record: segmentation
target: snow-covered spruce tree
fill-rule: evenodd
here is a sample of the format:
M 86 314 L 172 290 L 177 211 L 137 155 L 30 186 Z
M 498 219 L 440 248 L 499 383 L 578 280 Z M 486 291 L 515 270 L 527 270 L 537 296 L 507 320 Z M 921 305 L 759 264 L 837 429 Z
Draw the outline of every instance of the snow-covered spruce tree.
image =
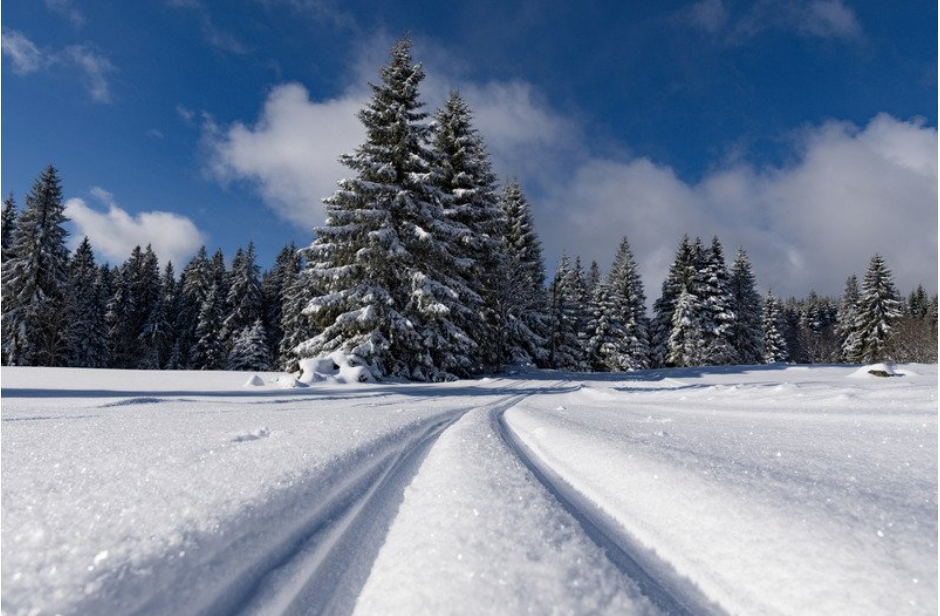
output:
M 135 369 L 151 365 L 148 349 L 140 343 L 147 321 L 159 299 L 160 293 L 160 278 L 158 261 L 149 244 L 145 250 L 141 250 L 140 246 L 136 246 L 128 259 L 121 267 L 118 275 L 115 279 L 115 293 L 108 305 L 108 317 L 112 354 L 112 367 L 117 368 Z
M 613 321 L 619 325 L 619 331 L 615 333 L 618 337 L 615 363 L 610 368 L 615 371 L 630 371 L 648 368 L 650 355 L 649 330 L 649 322 L 646 315 L 646 301 L 642 281 L 628 241 L 625 236 L 621 241 L 613 262 L 607 283 L 609 288 L 611 316 Z
M 926 292 L 922 284 L 912 291 L 908 298 L 906 308 L 906 316 L 917 319 L 925 319 L 929 313 L 930 307 L 930 301 Z
M 227 369 L 239 371 L 266 371 L 270 369 L 270 356 L 267 338 L 262 321 L 259 317 L 254 324 L 245 328 L 235 336 L 232 348 L 229 352 L 227 362 Z
M 282 312 L 286 290 L 291 283 L 297 276 L 302 266 L 302 259 L 295 244 L 292 242 L 278 253 L 273 268 L 262 275 L 263 321 L 267 335 L 272 366 L 278 366 L 280 362 L 280 345 L 284 335 L 282 327 Z
M 551 308 L 551 363 L 554 368 L 569 370 L 582 370 L 585 366 L 585 354 L 579 334 L 586 329 L 585 305 L 581 303 L 584 287 L 582 270 L 572 267 L 566 254 L 563 253 L 550 288 Z
M 93 251 L 89 240 L 86 236 L 76 250 L 69 264 L 69 290 L 67 296 L 67 331 L 68 365 L 74 367 L 103 368 L 108 366 L 110 359 L 110 351 L 106 319 L 107 299 L 103 292 L 102 286 L 98 283 L 100 272 L 95 263 Z
M 782 332 L 783 318 L 780 302 L 770 290 L 764 300 L 762 318 L 763 340 L 763 363 L 768 364 L 785 361 L 787 357 L 787 345 Z
M 822 298 L 812 289 L 810 294 L 802 303 L 800 322 L 800 337 L 802 346 L 806 354 L 805 360 L 810 363 L 814 363 L 838 361 L 841 354 L 837 330 L 837 309 L 829 298 Z
M 14 232 L 17 216 L 16 206 L 12 192 L 4 201 L 2 213 L 2 223 L 0 223 L 0 235 L 2 235 L 2 253 L 2 262 L 6 262 L 9 257 L 13 255 L 13 248 Z
M 222 369 L 225 365 L 227 356 L 221 336 L 221 331 L 223 319 L 223 304 L 220 291 L 217 285 L 213 284 L 200 310 L 196 330 L 196 342 L 192 352 L 191 367 L 198 370 L 215 370 Z
M 880 254 L 875 254 L 871 260 L 863 282 L 856 321 L 857 341 L 855 348 L 850 350 L 850 356 L 858 358 L 863 364 L 890 359 L 886 353 L 886 344 L 894 323 L 901 315 L 901 303 L 890 272 Z
M 304 310 L 318 293 L 310 277 L 310 264 L 288 280 L 284 291 L 281 315 L 281 327 L 283 334 L 279 349 L 279 362 L 276 366 L 281 369 L 290 372 L 298 372 L 300 356 L 298 349 L 302 344 L 316 335 L 318 331 L 314 318 Z
M 17 220 L 13 231 L 11 256 L 2 264 L 3 305 L 2 310 L 2 344 L 4 363 L 8 365 L 31 366 L 51 366 L 64 365 L 67 359 L 65 303 L 68 284 L 68 252 L 65 246 L 66 231 L 63 226 L 67 219 L 64 213 L 61 183 L 56 169 L 50 165 L 37 179 L 26 198 L 24 208 Z
M 463 370 L 463 354 L 474 345 L 470 337 L 452 317 L 465 290 L 454 274 L 459 267 L 452 249 L 452 241 L 464 231 L 443 216 L 439 193 L 431 181 L 433 156 L 427 148 L 428 126 L 422 122 L 427 115 L 420 110 L 418 87 L 424 76 L 423 68 L 412 61 L 410 40 L 404 39 L 394 43 L 389 64 L 381 70 L 381 84 L 371 85 L 372 97 L 359 116 L 366 130 L 366 141 L 351 155 L 341 156 L 341 161 L 356 174 L 339 182 L 340 189 L 326 200 L 327 219 L 309 250 L 312 262 L 309 273 L 323 294 L 313 298 L 307 308 L 323 331 L 301 346 L 300 354 L 317 356 L 341 349 L 353 364 L 367 366 L 374 376 L 391 375 L 420 380 L 444 380 Z
M 444 208 L 443 214 L 460 234 L 453 239 L 452 253 L 457 257 L 456 268 L 452 275 L 459 279 L 461 288 L 467 289 L 452 310 L 451 320 L 463 331 L 469 333 L 477 348 L 466 348 L 468 362 L 463 372 L 478 372 L 482 366 L 497 367 L 501 363 L 498 318 L 495 294 L 496 282 L 502 257 L 500 240 L 503 218 L 496 192 L 496 178 L 482 139 L 474 126 L 471 112 L 458 93 L 452 92 L 444 106 L 435 116 L 432 150 L 435 163 L 434 181 Z
M 700 299 L 687 289 L 683 288 L 675 305 L 672 326 L 668 343 L 668 355 L 666 361 L 667 365 L 679 367 L 699 366 L 706 365 L 708 358 L 707 350 L 702 343 L 706 335 L 702 328 L 702 320 L 700 316 L 705 309 Z
M 592 261 L 588 269 L 586 277 L 586 290 L 590 297 L 593 297 L 594 291 L 600 283 L 602 279 L 598 263 L 596 261 Z
M 651 324 L 651 366 L 656 367 L 662 367 L 667 365 L 667 358 L 669 354 L 668 345 L 672 328 L 673 315 L 678 298 L 683 289 L 690 288 L 694 275 L 692 244 L 686 234 L 682 239 L 677 250 L 676 256 L 662 285 L 661 297 L 655 301 L 653 309 L 654 314 Z
M 196 335 L 199 313 L 212 285 L 211 281 L 210 266 L 205 246 L 202 246 L 183 269 L 178 282 L 178 296 L 174 324 L 175 338 L 168 362 L 168 369 L 190 369 L 194 367 L 191 360 L 197 339 Z
M 251 241 L 246 250 L 238 249 L 232 263 L 232 268 L 228 276 L 226 314 L 221 333 L 224 345 L 228 348 L 234 343 L 234 337 L 245 329 L 250 327 L 263 316 L 263 301 L 261 283 L 259 277 L 259 269 L 255 261 L 255 247 Z
M 545 288 L 545 273 L 541 244 L 535 230 L 529 204 L 518 181 L 514 180 L 505 185 L 500 198 L 500 206 L 504 213 L 505 221 L 502 252 L 505 256 L 498 279 L 497 298 L 502 316 L 500 322 L 504 344 L 504 359 L 502 363 L 533 364 L 542 367 L 549 367 L 550 320 L 547 294 Z
M 729 284 L 732 300 L 732 307 L 735 317 L 729 333 L 729 340 L 735 352 L 735 362 L 744 365 L 762 363 L 763 357 L 762 300 L 756 289 L 755 278 L 746 252 L 742 247 L 737 253 L 731 271 Z
M 591 335 L 585 352 L 590 370 L 597 371 L 614 371 L 619 370 L 621 366 L 619 345 L 622 339 L 622 326 L 615 316 L 617 312 L 613 304 L 609 287 L 604 281 L 599 281 L 594 287 L 591 302 L 591 318 L 588 328 Z
M 179 299 L 178 287 L 172 262 L 167 262 L 160 284 L 160 290 L 139 336 L 139 340 L 145 351 L 140 367 L 146 369 L 159 369 L 169 366 L 176 335 L 174 328 L 176 315 Z
M 858 347 L 857 319 L 860 294 L 857 278 L 854 274 L 848 277 L 839 305 L 837 319 L 837 332 L 839 339 L 841 360 L 852 363 L 859 361 L 859 357 L 854 357 L 853 353 Z
M 730 278 L 725 261 L 722 247 L 717 237 L 714 237 L 710 248 L 698 248 L 698 240 L 692 250 L 700 257 L 697 262 L 695 283 L 691 291 L 698 297 L 702 310 L 700 314 L 701 324 L 700 328 L 704 335 L 702 342 L 704 350 L 704 365 L 716 365 L 729 364 L 735 362 L 735 352 L 730 341 L 735 316 L 729 282 Z

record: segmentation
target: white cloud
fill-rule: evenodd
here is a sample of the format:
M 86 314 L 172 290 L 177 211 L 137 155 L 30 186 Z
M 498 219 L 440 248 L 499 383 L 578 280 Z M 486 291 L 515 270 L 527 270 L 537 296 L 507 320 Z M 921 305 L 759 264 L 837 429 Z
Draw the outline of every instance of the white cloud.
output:
M 769 30 L 779 30 L 790 31 L 805 37 L 851 41 L 863 38 L 863 29 L 854 10 L 840 0 L 761 0 L 736 13 L 729 10 L 722 0 L 701 0 L 686 7 L 679 12 L 680 21 L 711 35 L 719 35 L 727 41 L 733 43 L 741 43 Z
M 81 11 L 69 0 L 45 0 L 45 4 L 48 9 L 69 21 L 74 26 L 78 28 L 84 25 L 85 19 Z
M 240 179 L 254 182 L 268 205 L 283 218 L 307 229 L 323 222 L 323 207 L 319 200 L 332 194 L 336 188 L 336 182 L 349 172 L 338 161 L 339 155 L 353 150 L 364 139 L 364 130 L 356 116 L 363 99 L 353 94 L 325 102 L 312 102 L 305 87 L 298 84 L 286 84 L 277 87 L 269 94 L 257 122 L 250 126 L 238 122 L 223 129 L 210 121 L 204 127 L 204 138 L 210 152 L 210 171 L 218 179 L 225 181 Z
M 839 293 L 846 276 L 863 273 L 871 255 L 879 250 L 893 267 L 902 290 L 937 278 L 937 131 L 917 121 L 906 122 L 881 114 L 863 128 L 835 121 L 802 130 L 793 137 L 792 165 L 753 167 L 743 156 L 716 168 L 696 183 L 685 182 L 670 168 L 647 158 L 592 154 L 583 128 L 545 102 L 534 87 L 522 81 L 476 83 L 434 66 L 427 66 L 425 97 L 431 112 L 451 89 L 458 89 L 470 104 L 500 176 L 517 175 L 527 187 L 550 267 L 563 249 L 607 267 L 620 237 L 627 234 L 640 264 L 649 297 L 655 298 L 679 239 L 686 233 L 707 240 L 718 234 L 730 257 L 740 245 L 748 249 L 762 288 L 773 287 L 778 294 Z M 303 86 L 288 83 L 271 91 L 256 122 L 220 127 L 210 122 L 204 128 L 212 172 L 220 181 L 247 180 L 255 183 L 264 199 L 280 216 L 307 229 L 323 223 L 322 198 L 335 192 L 336 181 L 352 172 L 337 163 L 338 154 L 352 152 L 364 136 L 355 114 L 368 94 L 353 88 L 334 100 L 312 101 Z
M 795 145 L 797 161 L 789 166 L 755 168 L 741 163 L 714 171 L 693 185 L 680 180 L 672 171 L 643 158 L 624 161 L 593 159 L 580 167 L 572 182 L 551 193 L 541 225 L 546 243 L 560 253 L 561 246 L 607 266 L 621 234 L 630 237 L 651 296 L 656 296 L 681 235 L 701 235 L 706 241 L 718 234 L 730 256 L 739 245 L 748 249 L 762 288 L 772 287 L 780 294 L 805 295 L 812 287 L 822 293 L 837 294 L 849 273 L 863 274 L 872 253 L 881 252 L 893 268 L 900 287 L 905 291 L 920 283 L 930 284 L 937 279 L 937 131 L 916 121 L 906 122 L 881 114 L 861 129 L 851 124 L 834 122 L 803 131 Z
M 67 47 L 59 57 L 64 61 L 78 68 L 82 71 L 85 83 L 91 97 L 96 101 L 106 103 L 111 102 L 111 94 L 108 76 L 117 70 L 108 59 L 87 46 L 80 45 Z
M 47 62 L 43 53 L 26 37 L 20 33 L 4 27 L 2 33 L 2 54 L 9 57 L 13 63 L 14 72 L 18 74 L 28 74 L 39 70 L 45 66 Z
M 111 99 L 109 76 L 117 70 L 108 58 L 98 52 L 88 45 L 73 45 L 59 51 L 41 50 L 24 35 L 11 29 L 3 28 L 2 53 L 12 60 L 15 73 L 24 75 L 42 70 L 50 70 L 56 68 L 65 69 L 69 72 L 77 68 L 93 101 L 109 103 Z
M 205 243 L 205 237 L 190 219 L 172 212 L 160 211 L 141 212 L 133 216 L 117 205 L 110 193 L 96 186 L 91 191 L 92 195 L 107 207 L 107 212 L 101 212 L 89 206 L 82 198 L 69 198 L 66 203 L 66 215 L 77 228 L 71 240 L 76 246 L 83 236 L 88 237 L 97 253 L 113 264 L 119 264 L 126 260 L 135 246 L 145 246 L 150 244 L 162 263 L 171 260 L 178 265 Z

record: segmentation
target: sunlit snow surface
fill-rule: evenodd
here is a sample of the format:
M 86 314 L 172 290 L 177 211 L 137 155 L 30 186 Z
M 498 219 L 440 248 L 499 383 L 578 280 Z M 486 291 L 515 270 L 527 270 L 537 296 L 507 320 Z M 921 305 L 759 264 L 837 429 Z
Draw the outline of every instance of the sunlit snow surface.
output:
M 937 610 L 937 368 L 918 365 L 896 367 L 899 376 L 878 379 L 852 367 L 727 368 L 643 372 L 623 375 L 541 373 L 436 385 L 377 384 L 289 387 L 273 373 L 245 386 L 252 374 L 2 369 L 2 607 L 4 614 L 247 613 L 475 614 L 488 613 L 658 613 L 663 605 L 581 528 L 582 510 L 605 520 L 615 540 L 666 588 L 695 587 L 720 614 L 935 614 Z

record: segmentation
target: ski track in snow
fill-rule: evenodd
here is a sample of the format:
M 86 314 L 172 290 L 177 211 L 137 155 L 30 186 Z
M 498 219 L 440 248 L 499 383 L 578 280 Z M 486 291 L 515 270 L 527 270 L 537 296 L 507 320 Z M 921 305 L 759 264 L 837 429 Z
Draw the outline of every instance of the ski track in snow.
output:
M 3 390 L 3 615 L 58 613 L 117 614 L 419 614 L 540 613 L 571 614 L 930 614 L 936 612 L 936 366 L 910 368 L 908 381 L 843 381 L 852 368 L 732 369 L 653 371 L 628 375 L 533 374 L 452 384 L 335 386 L 240 391 L 245 374 L 131 374 L 109 371 L 3 370 L 16 386 Z

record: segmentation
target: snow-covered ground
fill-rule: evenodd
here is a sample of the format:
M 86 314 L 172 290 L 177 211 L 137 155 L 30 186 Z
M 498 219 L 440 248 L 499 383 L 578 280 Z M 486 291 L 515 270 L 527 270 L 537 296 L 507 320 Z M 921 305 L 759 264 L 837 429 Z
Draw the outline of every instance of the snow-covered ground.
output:
M 898 366 L 898 376 L 881 379 L 855 367 L 768 367 L 654 371 L 617 375 L 542 373 L 434 385 L 317 383 L 302 388 L 272 372 L 247 385 L 250 374 L 4 368 L 2 372 L 2 607 L 4 614 L 356 613 L 361 614 L 935 614 L 937 610 L 937 367 Z

